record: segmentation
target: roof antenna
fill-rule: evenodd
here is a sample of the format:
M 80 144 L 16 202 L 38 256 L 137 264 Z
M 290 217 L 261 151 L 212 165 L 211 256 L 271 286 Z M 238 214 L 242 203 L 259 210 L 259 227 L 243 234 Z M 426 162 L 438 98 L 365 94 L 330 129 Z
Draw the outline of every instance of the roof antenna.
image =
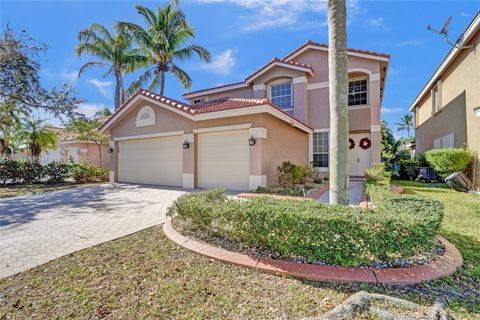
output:
M 427 26 L 427 30 L 431 31 L 439 35 L 443 35 L 445 39 L 446 42 L 451 46 L 457 49 L 461 49 L 474 48 L 474 45 L 462 46 L 461 44 L 463 41 L 463 34 L 454 44 L 448 37 L 448 26 L 453 18 L 450 15 L 439 32 L 438 31 L 432 28 L 430 24 Z

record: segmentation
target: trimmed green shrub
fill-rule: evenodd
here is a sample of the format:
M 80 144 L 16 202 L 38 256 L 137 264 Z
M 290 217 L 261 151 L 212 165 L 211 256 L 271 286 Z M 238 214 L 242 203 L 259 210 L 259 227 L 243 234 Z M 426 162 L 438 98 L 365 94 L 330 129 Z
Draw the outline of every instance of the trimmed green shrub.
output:
M 418 177 L 419 170 L 419 166 L 417 161 L 415 160 L 400 160 L 399 163 L 399 175 L 400 179 L 413 181 L 414 180 Z
M 314 201 L 300 201 L 278 200 L 263 197 L 244 200 L 227 199 L 221 195 L 221 191 L 207 191 L 200 193 L 194 193 L 183 195 L 177 199 L 167 212 L 171 216 L 176 214 L 178 218 L 189 222 L 199 228 L 251 245 L 265 246 L 279 253 L 284 257 L 303 257 L 312 262 L 318 261 L 345 266 L 354 266 L 378 260 L 386 261 L 402 257 L 407 258 L 433 247 L 443 216 L 443 208 L 440 202 L 415 196 L 391 196 L 381 205 L 372 210 L 346 206 L 333 206 Z
M 62 183 L 66 181 L 70 176 L 70 174 L 69 165 L 57 161 L 53 161 L 44 166 L 44 173 L 50 183 Z
M 386 171 L 384 163 L 376 163 L 370 168 L 365 171 L 365 179 L 366 177 L 365 186 L 365 192 L 369 197 L 371 201 L 377 204 L 388 199 L 391 196 L 390 189 L 391 173 Z
M 462 171 L 466 170 L 472 160 L 472 156 L 470 152 L 464 149 L 460 148 L 452 148 L 448 149 L 435 149 L 425 152 L 425 158 L 428 163 L 440 176 L 445 177 L 453 173 L 458 171 Z
M 20 180 L 24 183 L 31 183 L 40 181 L 44 176 L 44 172 L 43 167 L 37 160 L 19 160 L 20 168 L 19 172 L 20 176 Z
M 69 164 L 69 170 L 73 179 L 77 182 L 82 183 L 88 182 L 107 181 L 108 179 L 108 170 L 96 166 L 85 162 L 81 162 L 79 163 L 73 163 Z
M 305 184 L 307 178 L 313 174 L 311 167 L 307 165 L 303 166 L 297 165 L 289 161 L 283 161 L 281 165 L 277 167 L 278 175 L 278 182 L 280 186 L 293 186 L 297 184 Z
M 17 183 L 21 178 L 21 163 L 8 157 L 2 157 L 4 158 L 0 158 L 0 181 L 4 186 L 7 182 L 12 183 Z

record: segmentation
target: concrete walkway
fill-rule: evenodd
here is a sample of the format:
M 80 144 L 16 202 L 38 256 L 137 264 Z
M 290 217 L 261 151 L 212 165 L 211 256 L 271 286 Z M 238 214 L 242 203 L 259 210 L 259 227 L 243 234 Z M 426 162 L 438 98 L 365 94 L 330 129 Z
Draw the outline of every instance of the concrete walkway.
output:
M 47 192 L 31 196 L 24 196 L 5 199 L 0 199 L 0 277 L 5 277 L 25 270 L 73 252 L 104 242 L 118 238 L 164 222 L 166 217 L 166 208 L 185 190 L 131 185 L 113 185 L 106 184 L 94 186 L 74 188 L 62 191 Z
M 350 181 L 349 184 L 349 203 L 354 205 L 358 205 L 361 202 L 363 193 L 363 182 L 361 181 Z M 317 200 L 321 202 L 328 203 L 329 203 L 329 194 L 328 190 L 320 196 Z

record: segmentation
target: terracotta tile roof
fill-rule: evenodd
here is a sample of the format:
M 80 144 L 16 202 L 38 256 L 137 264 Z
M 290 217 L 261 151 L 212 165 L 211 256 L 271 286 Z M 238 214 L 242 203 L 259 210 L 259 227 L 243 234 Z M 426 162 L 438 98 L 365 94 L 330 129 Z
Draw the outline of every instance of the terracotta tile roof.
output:
M 195 104 L 187 104 L 167 97 L 161 96 L 147 90 L 139 89 L 135 94 L 130 97 L 127 101 L 108 118 L 99 129 L 101 129 L 111 122 L 114 117 L 122 111 L 136 96 L 141 95 L 145 96 L 168 105 L 178 110 L 180 110 L 190 115 L 202 114 L 212 112 L 226 110 L 238 109 L 246 107 L 250 107 L 263 105 L 267 105 L 274 109 L 275 109 L 286 115 L 293 120 L 294 120 L 311 129 L 313 129 L 301 121 L 272 104 L 268 99 L 252 98 L 241 98 L 227 97 L 203 102 Z
M 66 128 L 62 127 L 48 126 L 47 128 L 48 130 L 56 135 L 59 141 L 75 140 L 78 136 L 78 134 Z
M 347 51 L 352 52 L 363 54 L 372 55 L 386 58 L 390 58 L 390 54 L 382 53 L 378 52 L 359 49 L 351 48 L 347 48 Z M 328 45 L 323 43 L 316 42 L 311 40 L 309 40 L 301 46 L 285 56 L 284 60 L 288 58 L 288 57 L 301 50 L 305 47 L 309 45 L 313 45 L 321 47 L 328 48 Z
M 301 63 L 293 61 L 287 61 L 277 58 L 279 57 L 274 57 L 273 59 L 261 67 L 252 74 L 246 78 L 246 80 L 251 78 L 261 72 L 272 64 L 276 63 L 280 63 L 299 67 L 306 69 L 313 73 L 313 69 L 311 65 Z
M 238 109 L 238 108 L 255 106 L 260 105 L 270 104 L 269 99 L 247 98 L 234 98 L 227 97 L 203 102 L 191 105 L 191 108 L 195 110 L 195 113 L 201 114 L 202 113 L 218 111 L 233 109 Z

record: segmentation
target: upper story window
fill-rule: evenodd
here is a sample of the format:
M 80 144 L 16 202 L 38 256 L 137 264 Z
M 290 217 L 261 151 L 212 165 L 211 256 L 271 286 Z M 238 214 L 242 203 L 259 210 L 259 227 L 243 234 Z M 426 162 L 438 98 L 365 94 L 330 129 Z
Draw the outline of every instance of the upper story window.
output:
M 204 102 L 206 100 L 203 98 L 199 99 L 196 99 L 192 102 L 195 104 Z
M 432 89 L 431 93 L 432 101 L 432 114 L 434 114 L 440 110 L 441 108 L 441 82 L 440 79 Z
M 284 110 L 293 108 L 292 81 L 283 81 L 285 82 L 275 83 L 270 85 L 270 99 L 273 104 L 279 108 L 284 109 Z
M 329 164 L 328 165 L 329 155 L 329 132 L 318 132 L 313 134 L 313 166 L 320 168 L 328 168 Z
M 367 78 L 362 79 L 358 79 L 350 80 L 348 84 L 348 106 L 367 105 L 368 103 L 368 87 Z

